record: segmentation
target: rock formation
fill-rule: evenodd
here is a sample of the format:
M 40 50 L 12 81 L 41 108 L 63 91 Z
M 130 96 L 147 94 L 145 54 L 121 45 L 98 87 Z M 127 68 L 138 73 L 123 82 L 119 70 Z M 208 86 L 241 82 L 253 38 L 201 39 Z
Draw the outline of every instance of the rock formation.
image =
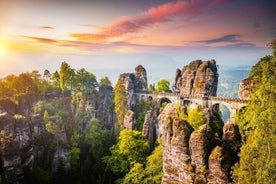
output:
M 136 92 L 146 92 L 148 91 L 147 80 L 147 74 L 145 68 L 142 66 L 140 65 L 135 68 L 135 72 L 133 73 L 124 73 L 119 76 L 120 79 L 123 79 L 126 90 L 126 93 L 128 101 L 128 108 L 132 110 L 133 110 L 137 100 L 137 97 L 133 94 Z
M 180 116 L 176 110 L 177 105 L 169 103 L 158 117 L 158 123 L 160 131 L 160 136 L 162 137 L 163 155 L 163 169 L 164 175 L 162 180 L 162 184 L 183 184 L 181 183 L 190 184 L 225 184 L 231 182 L 230 173 L 231 168 L 237 161 L 237 156 L 241 142 L 239 131 L 237 126 L 229 121 L 223 129 L 223 135 L 221 139 L 215 135 L 215 132 L 206 120 L 206 124 L 200 126 L 198 129 L 194 130 L 188 122 L 180 118 Z
M 244 79 L 240 82 L 238 94 L 238 97 L 242 99 L 249 99 L 249 95 L 252 91 L 253 85 L 253 80 L 250 78 L 246 78 Z
M 181 94 L 194 95 L 201 95 L 208 94 L 206 95 L 216 96 L 218 79 L 218 74 L 217 70 L 216 61 L 215 60 L 205 61 L 200 60 L 196 60 L 191 62 L 187 65 L 183 67 L 182 71 L 181 72 L 179 68 L 176 71 L 173 88 L 176 92 L 180 92 Z
M 0 182 L 7 183 L 19 183 L 23 182 L 24 176 L 24 170 L 27 168 L 32 168 L 34 160 L 34 150 L 32 136 L 32 131 L 30 128 L 30 122 L 35 123 L 31 117 L 26 117 L 22 115 L 16 114 L 19 112 L 18 105 L 9 100 L 1 100 L 0 113 L 0 157 L 2 172 L 0 172 Z M 24 111 L 29 111 L 28 107 Z M 20 112 L 23 112 L 21 109 Z
M 179 113 L 175 104 L 169 103 L 158 117 L 158 123 L 163 146 L 163 169 L 164 175 L 162 181 L 163 184 L 178 184 L 182 183 L 189 184 L 213 184 L 217 183 L 224 184 L 231 182 L 230 171 L 232 166 L 237 162 L 239 150 L 241 143 L 241 139 L 237 125 L 230 121 L 223 126 L 222 122 L 215 112 L 215 108 L 206 106 L 202 107 L 206 118 L 206 123 L 200 126 L 198 129 L 194 130 L 186 120 L 181 119 Z M 181 72 L 178 68 L 175 74 L 174 91 L 182 94 L 193 95 L 207 95 L 216 96 L 218 77 L 216 62 L 214 60 L 206 61 L 196 60 L 183 67 Z M 188 105 L 179 108 L 184 112 Z
M 135 117 L 135 113 L 133 111 L 129 110 L 128 109 L 127 113 L 124 118 L 124 122 L 123 125 L 124 123 L 124 128 L 131 130 L 132 130 L 136 127 L 134 127 L 136 123 L 135 124 L 136 120 Z
M 113 127 L 114 119 L 114 111 L 112 106 L 111 105 L 113 102 L 113 87 L 111 86 L 100 86 L 99 88 L 99 92 L 100 96 L 97 103 L 97 112 L 96 117 L 104 122 L 104 126 L 109 129 L 110 129 Z
M 191 158 L 189 148 L 189 142 L 190 136 L 193 130 L 193 128 L 186 122 L 180 119 L 175 109 L 175 104 L 168 104 L 160 115 L 158 124 L 159 124 L 160 131 L 162 135 L 163 157 L 163 171 L 164 173 L 162 181 L 163 184 L 178 184 L 182 183 L 193 184 L 193 168 L 191 164 Z

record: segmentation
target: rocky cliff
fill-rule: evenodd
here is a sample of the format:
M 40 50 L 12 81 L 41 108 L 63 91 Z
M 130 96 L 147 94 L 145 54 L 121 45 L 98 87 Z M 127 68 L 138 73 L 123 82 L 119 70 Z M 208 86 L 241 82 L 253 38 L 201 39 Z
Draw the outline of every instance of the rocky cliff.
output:
M 147 78 L 147 74 L 146 70 L 143 66 L 139 65 L 135 68 L 135 72 L 133 73 L 124 73 L 120 75 L 118 80 L 120 80 L 124 81 L 124 84 L 126 92 L 127 101 L 128 109 L 129 109 L 127 114 L 124 119 L 124 127 L 129 129 L 133 129 L 135 126 L 135 114 L 133 111 L 138 99 L 138 98 L 135 94 L 135 92 L 148 92 Z
M 250 78 L 246 78 L 241 81 L 239 86 L 238 97 L 242 99 L 249 99 L 249 95 L 252 91 L 253 85 L 253 80 L 249 77 Z
M 99 98 L 98 98 L 96 107 L 97 109 L 96 117 L 103 122 L 104 122 L 103 124 L 107 129 L 111 129 L 113 127 L 114 121 L 114 116 L 113 97 L 113 87 L 111 86 L 105 86 L 105 85 L 99 87 Z
M 180 104 L 177 105 L 169 103 L 158 117 L 159 134 L 162 138 L 163 152 L 163 169 L 164 175 L 162 181 L 163 184 L 213 184 L 217 183 L 224 184 L 231 182 L 231 177 L 230 172 L 231 168 L 238 160 L 239 149 L 241 144 L 241 138 L 238 126 L 233 122 L 228 122 L 224 124 L 218 115 L 218 109 L 207 106 L 201 107 L 206 119 L 204 124 L 195 129 L 191 125 L 188 121 L 188 108 L 196 108 L 197 104 L 191 104 L 184 106 Z M 178 68 L 175 74 L 174 91 L 183 94 L 193 95 L 216 96 L 218 79 L 217 63 L 213 60 L 207 61 L 196 60 L 183 67 L 182 71 Z M 151 126 L 151 122 L 144 122 Z
M 163 169 L 164 175 L 162 181 L 163 184 L 216 184 L 214 183 L 226 184 L 231 181 L 230 174 L 230 169 L 237 160 L 237 154 L 238 154 L 241 141 L 238 128 L 234 123 L 229 122 L 225 125 L 222 133 L 222 137 L 215 136 L 215 132 L 210 124 L 206 122 L 207 123 L 194 130 L 193 128 L 186 120 L 182 119 L 177 110 L 177 106 L 170 103 L 165 108 L 159 116 L 158 123 L 162 139 L 163 153 Z
M 18 104 L 8 99 L 4 99 L 0 100 L 0 160 L 1 166 L 0 179 L 0 183 L 22 183 L 24 179 L 24 170 L 28 168 L 32 168 L 34 161 L 34 155 L 33 132 L 32 130 L 34 125 L 36 125 L 38 119 L 33 116 L 29 116 L 30 106 L 33 102 L 30 97 L 25 98 L 26 105 L 23 109 L 19 107 L 24 106 L 23 101 L 23 97 L 20 97 L 20 100 L 16 100 Z M 20 114 L 23 113 L 24 115 Z
M 191 94 L 195 95 L 197 94 L 201 95 L 205 94 L 213 96 L 216 96 L 218 79 L 218 74 L 217 70 L 216 61 L 215 60 L 205 61 L 200 60 L 196 60 L 191 62 L 187 65 L 183 67 L 182 71 L 179 69 L 176 70 L 173 88 L 174 88 L 174 91 L 179 92 L 182 94 L 186 94 L 190 95 Z
M 124 73 L 119 76 L 119 79 L 121 79 L 125 82 L 124 83 L 126 89 L 126 93 L 128 101 L 128 107 L 129 109 L 133 109 L 136 103 L 137 99 L 137 97 L 133 94 L 136 92 L 147 92 L 148 90 L 147 79 L 147 75 L 146 71 L 144 67 L 140 65 L 139 65 L 135 68 L 135 72 L 133 73 Z

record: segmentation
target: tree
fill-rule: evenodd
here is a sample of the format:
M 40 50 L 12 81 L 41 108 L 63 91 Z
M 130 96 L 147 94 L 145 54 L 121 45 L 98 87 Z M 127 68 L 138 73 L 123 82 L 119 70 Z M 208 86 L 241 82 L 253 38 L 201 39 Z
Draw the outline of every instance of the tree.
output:
M 195 109 L 188 108 L 188 121 L 194 129 L 196 129 L 205 123 L 206 123 L 206 119 L 202 110 L 198 107 L 194 108 Z
M 69 151 L 70 163 L 71 172 L 75 175 L 79 175 L 76 173 L 78 173 L 80 166 L 80 152 L 79 143 L 80 135 L 75 131 L 74 131 L 72 136 L 71 139 L 71 150 Z
M 109 147 L 111 146 L 111 139 L 110 141 L 111 136 L 110 131 L 102 129 L 100 126 L 100 121 L 97 119 L 94 118 L 90 120 L 89 125 L 87 132 L 87 137 L 86 135 L 87 142 L 90 146 L 91 151 L 94 157 L 99 160 L 105 155 L 107 155 Z
M 155 84 L 149 84 L 148 89 L 150 92 L 154 92 L 156 89 L 155 88 Z
M 93 93 L 95 93 L 96 89 L 98 86 L 98 84 L 95 75 L 87 71 L 83 68 L 77 71 L 75 76 L 74 87 L 73 87 L 76 92 L 81 92 L 84 96 L 91 95 Z
M 126 112 L 127 114 L 128 108 L 127 103 L 126 90 L 122 79 L 119 79 L 115 87 L 114 94 L 115 111 L 117 116 L 117 123 L 121 125 L 122 124 L 123 124 L 124 119 Z
M 162 79 L 158 81 L 156 91 L 161 92 L 171 92 L 170 88 L 170 84 L 168 80 Z
M 136 117 L 136 126 L 137 130 L 142 130 L 145 117 L 146 112 L 150 109 L 150 101 L 139 100 L 136 104 L 134 110 Z
M 53 86 L 56 88 L 60 89 L 60 75 L 58 71 L 55 71 L 52 75 L 51 79 L 53 82 Z
M 119 140 L 117 144 L 111 147 L 111 156 L 104 157 L 104 161 L 111 170 L 116 174 L 123 174 L 123 175 L 129 172 L 131 167 L 135 165 L 136 163 L 145 164 L 146 162 L 146 156 L 148 155 L 149 151 L 149 145 L 148 141 L 144 138 L 141 132 L 133 130 L 129 130 L 125 129 L 120 132 Z
M 276 86 L 276 54 L 272 56 L 267 56 L 261 59 L 252 69 L 249 76 L 253 81 L 254 85 L 252 94 L 250 95 L 250 99 L 244 112 L 240 113 L 237 119 L 239 127 L 242 133 L 243 143 L 239 156 L 240 156 L 240 162 L 234 166 L 233 173 L 234 182 L 246 184 L 252 183 L 261 184 L 273 184 L 276 180 L 276 128 L 275 124 L 276 114 Z M 276 51 L 275 46 L 273 52 L 274 54 Z
M 68 87 L 72 88 L 72 86 L 74 75 L 74 70 L 72 69 L 71 68 L 69 64 L 65 62 L 62 62 L 60 68 L 59 76 L 60 88 L 63 93 L 68 89 Z
M 111 86 L 112 84 L 110 80 L 106 75 L 105 77 L 101 78 L 100 81 L 99 86 Z
M 147 157 L 147 160 L 146 165 L 144 165 L 140 163 L 135 163 L 133 167 L 130 170 L 125 176 L 123 179 L 122 183 L 125 184 L 131 183 L 134 184 L 149 184 L 147 183 L 154 184 L 160 184 L 162 179 L 163 173 L 162 167 L 163 163 L 162 156 L 163 153 L 162 149 L 162 145 L 159 143 L 155 148 L 153 152 L 150 156 Z

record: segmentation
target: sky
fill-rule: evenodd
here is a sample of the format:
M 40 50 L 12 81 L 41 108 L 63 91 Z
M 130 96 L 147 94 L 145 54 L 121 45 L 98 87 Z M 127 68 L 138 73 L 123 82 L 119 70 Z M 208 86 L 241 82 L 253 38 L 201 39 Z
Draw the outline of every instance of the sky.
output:
M 272 52 L 266 45 L 276 36 L 276 1 L 264 0 L 125 0 L 0 0 L 0 78 L 12 73 L 30 72 L 35 69 L 43 72 L 46 68 L 52 73 L 59 68 L 61 62 L 66 61 L 73 68 L 77 69 L 84 68 L 88 71 L 94 73 L 98 79 L 104 76 L 109 76 L 114 83 L 119 74 L 125 72 L 133 72 L 135 66 L 141 64 L 146 68 L 149 81 L 154 81 L 160 78 L 168 78 L 173 77 L 176 68 L 180 68 L 192 61 L 198 59 L 206 60 L 215 59 L 218 65 L 225 66 L 235 66 L 254 65 L 262 57 Z

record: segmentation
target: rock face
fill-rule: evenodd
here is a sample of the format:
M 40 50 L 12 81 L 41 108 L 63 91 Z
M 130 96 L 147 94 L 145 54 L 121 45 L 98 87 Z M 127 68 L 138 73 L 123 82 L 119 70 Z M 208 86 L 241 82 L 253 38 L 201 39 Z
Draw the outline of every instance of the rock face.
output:
M 10 101 L 5 99 L 5 102 L 1 101 L 0 114 L 0 159 L 1 163 L 0 182 L 5 183 L 22 183 L 24 178 L 24 169 L 28 168 L 32 168 L 34 160 L 34 150 L 32 138 L 32 132 L 30 128 L 30 122 L 35 123 L 32 118 L 28 119 L 24 116 L 16 114 L 18 111 L 17 105 Z M 28 111 L 27 107 L 25 110 Z
M 223 132 L 221 132 L 222 137 L 218 137 L 208 122 L 211 122 L 206 120 L 206 124 L 201 125 L 198 129 L 194 130 L 189 123 L 182 119 L 180 117 L 178 110 L 176 110 L 177 105 L 169 103 L 158 117 L 158 122 L 161 138 L 162 136 L 163 154 L 163 171 L 164 173 L 162 181 L 163 184 L 183 184 L 181 183 L 190 184 L 224 184 L 231 182 L 230 173 L 231 167 L 237 162 L 239 149 L 241 142 L 238 126 L 233 123 L 229 122 L 224 125 Z
M 182 183 L 193 184 L 193 179 L 192 175 L 193 171 L 193 168 L 191 164 L 191 158 L 189 148 L 189 139 L 193 129 L 188 123 L 180 119 L 178 115 L 175 110 L 175 106 L 172 104 L 168 104 L 160 115 L 158 125 L 159 123 L 160 131 L 162 136 L 163 156 L 163 170 L 164 174 L 162 180 L 162 184 L 178 184 Z
M 113 127 L 114 119 L 114 115 L 113 111 L 114 111 L 110 104 L 114 103 L 113 102 L 113 87 L 111 86 L 100 86 L 99 88 L 99 92 L 100 96 L 99 100 L 97 103 L 98 109 L 97 107 L 97 112 L 96 117 L 106 124 L 103 125 L 109 129 L 110 129 Z
M 201 95 L 208 94 L 206 95 L 216 96 L 218 80 L 218 74 L 217 70 L 216 61 L 215 60 L 205 61 L 200 60 L 196 60 L 191 62 L 187 65 L 183 67 L 182 71 L 179 69 L 176 70 L 173 88 L 176 92 L 180 92 L 181 94 L 192 95 Z
M 119 79 L 121 79 L 125 82 L 124 83 L 126 89 L 126 93 L 128 101 L 128 108 L 132 110 L 133 110 L 137 100 L 137 97 L 133 94 L 136 92 L 146 92 L 148 91 L 147 80 L 147 74 L 145 68 L 142 66 L 140 65 L 135 68 L 135 72 L 133 73 L 124 73 L 119 76 Z
M 238 97 L 242 99 L 249 99 L 249 96 L 252 91 L 253 85 L 253 80 L 249 78 L 246 78 L 244 79 L 240 82 L 238 94 Z
M 159 129 L 158 131 L 157 109 L 152 106 L 150 110 L 146 112 L 145 117 L 144 123 L 143 126 L 143 134 L 149 141 L 151 150 L 155 149 L 154 148 L 154 145 L 157 138 L 158 133 Z
M 128 111 L 124 118 L 124 122 L 123 125 L 124 123 L 124 128 L 131 130 L 133 130 L 135 128 L 135 124 L 136 120 L 135 117 L 135 113 L 133 111 L 129 110 Z
M 51 168 L 54 173 L 57 167 L 58 159 L 62 158 L 64 163 L 65 168 L 69 168 L 68 150 L 69 146 L 65 128 L 63 125 L 59 125 L 59 131 L 50 139 L 45 138 L 46 135 L 50 135 L 45 133 L 47 128 L 43 122 L 43 114 L 33 114 L 32 109 L 37 100 L 29 98 L 20 98 L 20 100 L 16 100 L 17 104 L 9 100 L 1 101 L 0 104 L 0 168 L 0 183 L 9 183 L 18 184 L 27 182 L 25 177 L 33 168 L 35 163 L 40 163 L 45 166 Z M 54 148 L 45 146 L 48 145 L 53 145 L 55 141 L 59 144 Z M 68 111 L 70 111 L 70 98 L 65 106 L 68 107 Z M 53 129 L 54 132 L 57 129 Z
M 195 130 L 191 135 L 189 142 L 190 151 L 191 157 L 192 162 L 191 163 L 195 171 L 194 183 L 205 183 L 207 182 L 206 177 L 206 173 L 208 166 L 208 158 L 212 149 L 212 145 L 214 141 L 214 134 L 211 128 L 208 124 L 205 124 L 201 126 L 200 125 L 199 129 Z

